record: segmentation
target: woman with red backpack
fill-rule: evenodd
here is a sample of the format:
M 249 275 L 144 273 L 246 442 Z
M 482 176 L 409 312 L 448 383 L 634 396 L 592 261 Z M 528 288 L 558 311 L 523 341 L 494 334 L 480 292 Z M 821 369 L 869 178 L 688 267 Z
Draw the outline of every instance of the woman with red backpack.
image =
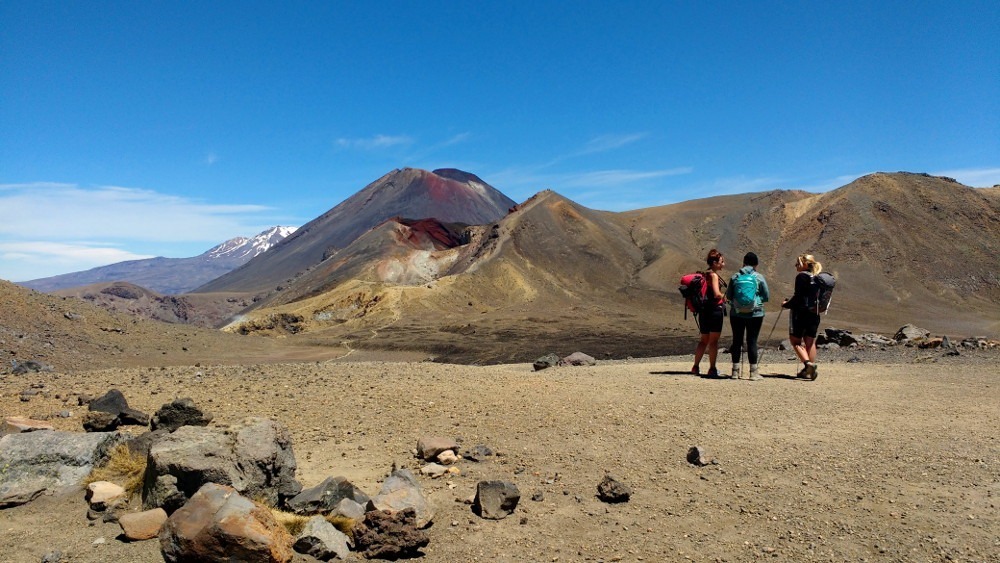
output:
M 697 314 L 697 319 L 701 336 L 695 352 L 694 364 L 690 373 L 700 375 L 700 362 L 707 350 L 710 365 L 705 377 L 714 378 L 720 377 L 716 366 L 719 339 L 722 331 L 725 313 L 725 284 L 718 273 L 725 267 L 725 261 L 723 255 L 716 249 L 712 249 L 705 258 L 709 269 L 705 272 L 707 283 L 707 298 Z

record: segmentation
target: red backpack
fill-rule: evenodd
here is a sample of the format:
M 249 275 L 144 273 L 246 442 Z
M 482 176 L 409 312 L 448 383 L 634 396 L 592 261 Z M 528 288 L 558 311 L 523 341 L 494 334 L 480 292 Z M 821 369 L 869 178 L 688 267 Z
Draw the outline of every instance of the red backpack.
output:
M 685 320 L 687 317 L 687 310 L 696 314 L 702 310 L 708 301 L 708 293 L 709 279 L 703 272 L 696 272 L 682 276 L 678 289 L 685 300 Z

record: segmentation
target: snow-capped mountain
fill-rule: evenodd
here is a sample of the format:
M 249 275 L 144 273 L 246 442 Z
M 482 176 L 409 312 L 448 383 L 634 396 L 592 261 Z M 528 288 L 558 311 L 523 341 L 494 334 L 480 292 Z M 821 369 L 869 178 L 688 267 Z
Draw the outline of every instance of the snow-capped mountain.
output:
M 266 251 L 296 231 L 296 227 L 276 226 L 260 233 L 252 238 L 242 237 L 236 237 L 214 247 L 202 255 L 215 259 L 239 259 L 248 260 Z
M 28 281 L 19 284 L 39 291 L 50 292 L 95 284 L 125 281 L 162 294 L 180 294 L 191 290 L 235 269 L 271 248 L 296 231 L 296 227 L 274 226 L 251 238 L 237 237 L 226 241 L 195 257 L 187 258 L 156 258 L 121 262 L 84 271 Z

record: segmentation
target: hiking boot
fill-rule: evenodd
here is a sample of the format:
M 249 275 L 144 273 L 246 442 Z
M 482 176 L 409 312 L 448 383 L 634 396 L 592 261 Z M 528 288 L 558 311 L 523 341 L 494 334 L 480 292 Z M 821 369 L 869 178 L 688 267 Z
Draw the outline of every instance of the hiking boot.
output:
M 696 365 L 691 368 L 691 369 L 690 373 L 693 375 L 700 376 L 700 367 Z
M 817 370 L 817 366 L 814 362 L 809 362 L 804 369 L 806 373 L 805 377 L 807 377 L 810 381 L 814 381 L 818 377 Z
M 714 367 L 710 367 L 706 375 L 707 378 L 719 378 L 720 376 L 718 370 Z
M 741 368 L 740 364 L 733 364 L 731 374 L 731 379 L 740 379 L 741 377 Z
M 808 376 L 808 365 L 804 365 L 802 369 L 797 373 L 796 377 L 799 378 L 807 378 Z
M 760 381 L 764 379 L 759 372 L 759 368 L 757 364 L 751 364 L 750 369 L 749 381 Z

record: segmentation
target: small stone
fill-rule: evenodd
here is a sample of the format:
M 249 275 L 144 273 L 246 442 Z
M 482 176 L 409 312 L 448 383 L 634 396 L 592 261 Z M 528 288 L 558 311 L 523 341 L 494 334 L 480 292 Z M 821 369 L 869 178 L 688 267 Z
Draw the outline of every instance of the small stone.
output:
M 438 462 L 444 465 L 450 465 L 458 461 L 458 457 L 453 450 L 446 450 L 438 454 L 437 458 Z
M 437 478 L 442 476 L 447 473 L 448 469 L 444 466 L 436 463 L 430 463 L 419 470 L 421 474 L 429 476 L 433 478 Z
M 693 446 L 688 450 L 687 457 L 687 461 L 693 465 L 702 466 L 708 465 L 711 463 L 708 458 L 704 450 L 698 446 Z
M 631 493 L 631 489 L 614 478 L 610 475 L 606 475 L 598 486 L 598 498 L 604 502 L 615 503 L 627 502 L 630 498 Z
M 417 456 L 426 461 L 431 461 L 437 459 L 440 454 L 445 451 L 450 450 L 456 455 L 459 450 L 459 445 L 452 439 L 440 437 L 428 436 L 419 439 L 417 445 Z
M 161 508 L 155 508 L 147 511 L 125 514 L 119 517 L 118 522 L 121 527 L 126 538 L 133 541 L 142 541 L 156 538 L 167 519 L 167 513 Z
M 103 511 L 120 500 L 125 496 L 125 489 L 116 484 L 106 481 L 97 481 L 89 484 L 86 491 L 85 496 L 86 500 L 90 503 L 91 508 L 98 511 Z
M 0 435 L 37 431 L 38 430 L 52 430 L 54 427 L 46 422 L 31 418 L 14 416 L 5 418 L 3 425 L 0 428 Z

